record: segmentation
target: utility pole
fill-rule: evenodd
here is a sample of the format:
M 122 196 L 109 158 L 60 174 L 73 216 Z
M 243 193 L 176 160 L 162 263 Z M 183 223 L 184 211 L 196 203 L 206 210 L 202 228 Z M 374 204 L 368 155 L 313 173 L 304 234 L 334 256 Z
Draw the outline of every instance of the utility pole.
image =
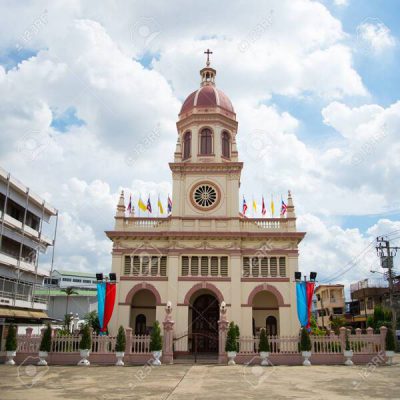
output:
M 390 241 L 381 237 L 377 237 L 377 247 L 376 245 L 377 254 L 380 258 L 381 263 L 381 267 L 388 270 L 387 277 L 389 285 L 389 302 L 390 308 L 392 312 L 392 329 L 395 334 L 397 326 L 397 321 L 396 308 L 394 304 L 394 287 L 393 264 L 393 259 L 400 247 L 390 247 Z

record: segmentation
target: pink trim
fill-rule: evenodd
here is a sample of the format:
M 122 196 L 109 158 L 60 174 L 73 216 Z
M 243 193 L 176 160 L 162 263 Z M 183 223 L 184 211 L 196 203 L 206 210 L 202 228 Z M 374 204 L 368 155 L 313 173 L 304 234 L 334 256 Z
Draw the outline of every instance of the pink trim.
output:
M 141 290 L 147 290 L 151 291 L 154 295 L 156 299 L 156 304 L 157 306 L 162 305 L 161 302 L 161 297 L 159 293 L 156 288 L 152 285 L 148 283 L 144 282 L 143 282 L 134 286 L 128 293 L 125 299 L 125 304 L 129 304 L 130 305 L 132 304 L 132 300 L 135 294 Z
M 257 277 L 248 277 L 250 278 L 244 277 L 246 278 L 241 278 L 241 282 L 290 282 L 290 278 L 275 278 Z
M 168 277 L 164 277 L 154 276 L 155 277 L 149 276 L 121 276 L 120 279 L 120 281 L 168 281 Z
M 180 276 L 179 278 L 178 276 L 178 281 L 209 281 L 230 282 L 231 280 L 231 278 L 227 277 L 222 277 L 196 276 Z
M 282 295 L 276 287 L 265 283 L 262 285 L 260 285 L 254 288 L 249 295 L 248 299 L 247 306 L 252 307 L 254 298 L 258 293 L 264 291 L 268 291 L 275 295 L 276 298 L 278 302 L 278 306 L 280 307 L 285 306 L 291 306 L 289 305 L 285 305 L 284 300 Z
M 215 294 L 220 304 L 224 300 L 223 296 L 220 290 L 214 285 L 210 283 L 206 282 L 202 282 L 195 285 L 188 291 L 185 297 L 183 305 L 190 305 L 189 301 L 193 294 L 198 291 L 202 289 L 206 289 L 209 290 Z

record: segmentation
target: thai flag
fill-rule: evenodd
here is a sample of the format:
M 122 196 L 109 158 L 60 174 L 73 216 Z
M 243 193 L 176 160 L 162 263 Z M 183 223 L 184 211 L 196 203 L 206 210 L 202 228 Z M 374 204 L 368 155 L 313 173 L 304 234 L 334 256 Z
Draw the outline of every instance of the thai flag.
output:
M 248 207 L 247 208 L 247 204 L 245 199 L 243 196 L 243 215 L 245 215 Z
M 130 196 L 129 203 L 127 207 L 127 210 L 130 215 L 132 211 L 132 203 L 131 194 Z
M 265 216 L 266 212 L 265 202 L 264 201 L 264 197 L 262 197 L 262 215 Z
M 148 213 L 152 213 L 152 209 L 151 205 L 150 196 L 149 196 L 147 204 L 147 210 L 150 212 Z
M 281 203 L 281 214 L 282 216 L 286 214 L 285 213 L 287 212 L 287 206 L 284 202 L 282 198 Z
M 167 208 L 169 214 L 170 213 L 172 212 L 172 201 L 169 196 L 168 194 L 168 204 Z

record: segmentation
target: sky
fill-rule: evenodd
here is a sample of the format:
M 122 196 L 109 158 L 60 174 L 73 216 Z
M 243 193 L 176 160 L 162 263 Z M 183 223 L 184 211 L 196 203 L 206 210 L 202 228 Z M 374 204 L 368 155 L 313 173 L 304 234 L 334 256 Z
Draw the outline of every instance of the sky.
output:
M 175 125 L 180 108 L 187 95 L 199 87 L 199 71 L 205 64 L 204 49 L 212 49 L 211 64 L 217 71 L 216 83 L 231 99 L 239 121 L 238 140 L 239 159 L 244 162 L 240 196 L 245 195 L 248 202 L 274 196 L 276 205 L 291 189 L 296 209 L 298 229 L 308 233 L 300 246 L 299 269 L 305 273 L 317 270 L 320 283 L 349 283 L 366 278 L 380 278 L 379 263 L 375 250 L 375 236 L 388 234 L 394 245 L 400 245 L 400 77 L 400 17 L 398 1 L 326 0 L 322 1 L 292 0 L 196 2 L 192 1 L 105 1 L 100 4 L 93 1 L 0 1 L 0 165 L 60 210 L 54 268 L 84 271 L 109 271 L 111 266 L 111 243 L 103 232 L 113 228 L 116 206 L 121 189 L 134 198 L 152 196 L 154 209 L 158 194 L 165 203 L 172 183 L 168 164 L 173 158 L 177 136 Z

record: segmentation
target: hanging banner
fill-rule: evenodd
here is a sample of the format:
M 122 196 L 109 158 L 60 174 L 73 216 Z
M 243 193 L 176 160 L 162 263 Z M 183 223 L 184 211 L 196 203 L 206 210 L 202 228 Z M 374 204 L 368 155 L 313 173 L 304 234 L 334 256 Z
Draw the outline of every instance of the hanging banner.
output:
M 308 322 L 308 316 L 307 299 L 306 282 L 301 281 L 303 282 L 297 282 L 296 285 L 297 308 L 297 311 L 298 317 L 301 327 L 307 326 Z
M 116 294 L 116 284 L 114 283 L 107 282 L 106 285 L 105 307 L 104 310 L 104 320 L 102 328 L 102 332 L 106 332 L 108 324 L 111 318 L 113 311 L 115 302 Z
M 307 306 L 307 327 L 309 330 L 311 321 L 312 304 L 312 300 L 314 292 L 315 283 L 313 282 L 307 282 L 306 288 Z
M 100 328 L 101 331 L 103 327 L 104 315 L 105 305 L 106 287 L 106 283 L 104 282 L 101 282 L 97 283 L 97 290 L 98 310 L 98 316 Z

